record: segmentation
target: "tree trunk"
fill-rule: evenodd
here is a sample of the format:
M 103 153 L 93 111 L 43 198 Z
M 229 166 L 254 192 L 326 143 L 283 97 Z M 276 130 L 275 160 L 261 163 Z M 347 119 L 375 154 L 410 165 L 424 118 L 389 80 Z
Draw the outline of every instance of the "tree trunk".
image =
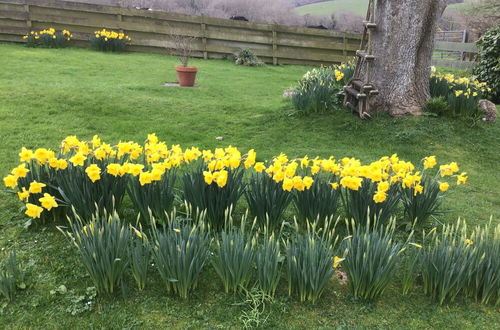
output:
M 372 52 L 375 58 L 372 68 L 372 82 L 381 93 L 374 100 L 372 107 L 375 111 L 385 111 L 394 116 L 400 116 L 409 114 L 416 115 L 421 114 L 421 110 L 429 96 L 429 79 L 434 41 L 434 37 L 438 22 L 446 6 L 447 0 L 377 0 L 375 11 L 375 22 L 378 26 L 372 33 Z

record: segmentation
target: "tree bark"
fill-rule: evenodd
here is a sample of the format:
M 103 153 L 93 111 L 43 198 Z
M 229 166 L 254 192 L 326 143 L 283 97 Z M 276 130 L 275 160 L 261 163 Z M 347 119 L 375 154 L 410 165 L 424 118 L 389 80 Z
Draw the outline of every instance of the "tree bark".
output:
M 380 93 L 373 101 L 372 108 L 376 111 L 386 111 L 393 116 L 412 115 L 419 115 L 426 101 L 430 97 L 429 90 L 429 79 L 432 54 L 434 46 L 434 37 L 438 22 L 446 6 L 447 0 L 377 0 L 375 11 L 375 22 L 378 26 L 372 33 L 372 53 L 375 57 L 371 75 L 373 83 Z

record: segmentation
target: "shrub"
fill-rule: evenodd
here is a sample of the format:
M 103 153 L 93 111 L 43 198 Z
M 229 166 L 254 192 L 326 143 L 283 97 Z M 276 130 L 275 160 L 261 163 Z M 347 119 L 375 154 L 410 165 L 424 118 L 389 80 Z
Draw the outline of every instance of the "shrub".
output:
M 444 213 L 439 211 L 440 203 L 450 185 L 445 178 L 450 177 L 455 178 L 457 185 L 466 183 L 467 177 L 465 171 L 459 174 L 459 166 L 454 162 L 441 165 L 434 175 L 430 172 L 436 166 L 437 162 L 435 155 L 423 158 L 423 170 L 412 175 L 408 175 L 402 182 L 400 187 L 401 193 L 401 198 L 404 210 L 405 217 L 409 224 L 414 224 L 421 225 L 426 223 L 430 216 L 442 215 Z
M 261 225 L 270 225 L 274 228 L 277 228 L 279 219 L 292 199 L 294 191 L 306 191 L 310 189 L 314 182 L 313 177 L 306 175 L 298 175 L 298 169 L 299 163 L 295 160 L 289 160 L 286 155 L 280 154 L 269 163 L 267 167 L 261 162 L 255 164 L 254 168 L 258 172 L 256 177 L 251 180 L 251 190 L 247 193 L 249 204 L 251 209 L 255 209 L 254 213 L 258 215 L 258 219 Z
M 172 56 L 176 56 L 181 64 L 182 67 L 188 67 L 191 58 L 193 54 L 195 41 L 197 41 L 197 37 L 185 35 L 183 31 L 175 28 L 174 27 L 171 31 L 169 38 L 174 47 L 168 47 L 168 51 Z
M 128 257 L 129 253 L 130 230 L 128 226 L 122 222 L 116 213 L 109 215 L 100 216 L 98 211 L 86 226 L 80 217 L 75 214 L 75 219 L 68 219 L 71 231 L 65 231 L 62 226 L 58 228 L 76 247 L 80 256 L 80 259 L 88 272 L 97 290 L 101 294 L 111 294 L 122 282 L 123 275 L 128 267 L 129 261 Z
M 369 218 L 366 225 L 356 225 L 355 221 L 351 221 L 351 226 L 347 227 L 352 229 L 350 236 L 343 241 L 344 257 L 343 266 L 347 271 L 349 287 L 354 297 L 370 300 L 379 298 L 385 290 L 394 276 L 394 272 L 398 263 L 400 254 L 403 250 L 400 244 L 394 242 L 395 218 L 392 218 L 385 226 L 377 223 L 371 224 Z
M 429 79 L 430 85 L 430 94 L 432 98 L 442 97 L 446 99 L 448 95 L 453 91 L 453 83 L 455 80 L 455 76 L 451 74 L 442 75 L 435 71 L 431 75 Z
M 398 181 L 392 180 L 396 182 L 385 181 L 389 178 L 390 168 L 390 159 L 384 158 L 367 166 L 358 168 L 359 174 L 357 174 L 365 177 L 348 176 L 344 176 L 340 181 L 342 201 L 348 218 L 353 219 L 360 224 L 364 224 L 368 220 L 373 224 L 377 219 L 379 223 L 386 223 L 396 211 L 399 202 Z M 352 159 L 344 159 L 346 173 L 352 172 L 352 165 L 356 168 L 359 161 Z
M 212 228 L 219 230 L 223 228 L 226 214 L 231 215 L 246 187 L 248 177 L 252 186 L 246 195 L 250 205 L 261 226 L 267 225 L 267 216 L 276 221 L 276 227 L 288 201 L 287 193 L 298 196 L 295 201 L 303 219 L 334 213 L 336 197 L 340 188 L 343 205 L 349 216 L 364 222 L 369 211 L 372 218 L 386 219 L 394 210 L 402 192 L 394 187 L 413 189 L 413 195 L 403 196 L 403 203 L 410 222 L 423 218 L 414 212 L 423 212 L 427 209 L 417 206 L 419 194 L 432 190 L 425 188 L 428 171 L 416 171 L 413 163 L 399 159 L 395 154 L 364 165 L 356 158 L 343 158 L 339 160 L 317 157 L 311 160 L 307 157 L 290 159 L 284 154 L 277 155 L 268 163 L 256 162 L 256 154 L 253 149 L 243 156 L 238 149 L 232 147 L 201 151 L 195 147 L 183 149 L 176 144 L 169 148 L 152 133 L 143 145 L 133 142 L 120 142 L 114 146 L 103 142 L 95 135 L 91 141 L 81 141 L 73 135 L 68 137 L 62 142 L 60 154 L 44 148 L 33 150 L 23 148 L 20 153 L 21 163 L 3 178 L 4 185 L 25 204 L 27 216 L 34 219 L 41 218 L 71 216 L 68 211 L 72 209 L 84 220 L 91 218 L 96 210 L 112 212 L 120 207 L 130 181 L 136 185 L 127 191 L 137 211 L 144 217 L 157 214 L 159 222 L 167 217 L 164 211 L 170 209 L 174 186 L 172 175 L 182 170 L 182 197 L 194 212 L 195 218 L 205 212 Z M 440 166 L 439 177 L 434 176 L 431 182 L 437 182 L 441 191 L 447 190 L 450 185 L 446 180 L 450 177 L 456 178 L 458 184 L 466 183 L 466 173 L 459 174 L 458 165 L 454 162 Z M 427 157 L 424 161 L 424 169 L 433 160 L 432 168 L 436 165 L 436 157 Z M 260 175 L 253 183 L 250 175 Z
M 171 197 L 173 179 L 170 175 L 178 167 L 200 156 L 196 152 L 196 148 L 183 150 L 178 146 L 167 149 L 166 144 L 160 141 L 151 133 L 143 146 L 133 142 L 120 142 L 114 147 L 101 141 L 98 136 L 94 136 L 91 141 L 81 141 L 75 136 L 69 136 L 62 141 L 61 152 L 57 154 L 49 149 L 43 148 L 32 150 L 22 148 L 20 155 L 21 164 L 12 170 L 11 174 L 4 178 L 4 182 L 8 188 L 17 189 L 18 198 L 26 204 L 26 214 L 32 218 L 48 218 L 48 216 L 71 216 L 71 207 L 85 220 L 91 218 L 97 210 L 106 210 L 109 214 L 119 207 L 126 191 L 128 181 L 139 180 L 140 194 L 134 190 L 129 193 L 142 214 L 149 216 L 148 207 L 156 214 L 163 215 L 162 210 L 168 210 L 170 206 L 167 197 Z M 145 200 L 151 192 L 162 192 L 163 201 Z M 146 186 L 153 184 L 152 189 Z
M 442 113 L 454 117 L 474 118 L 479 115 L 478 104 L 479 100 L 487 95 L 491 92 L 491 88 L 487 86 L 486 82 L 481 82 L 477 80 L 472 80 L 466 77 L 456 77 L 452 74 L 441 74 L 434 71 L 430 78 L 430 91 L 431 97 L 443 97 L 449 105 L 449 111 Z
M 53 28 L 49 28 L 38 32 L 32 31 L 23 37 L 24 40 L 26 40 L 26 47 L 35 47 L 39 45 L 43 47 L 50 48 L 62 48 L 66 46 L 73 36 L 70 31 L 67 30 L 57 31 Z
M 151 259 L 151 247 L 146 235 L 141 229 L 139 230 L 133 228 L 135 235 L 131 235 L 130 248 L 130 256 L 129 256 L 132 274 L 135 281 L 140 291 L 144 289 L 146 284 L 147 274 Z
M 484 34 L 482 36 L 477 43 L 479 50 L 479 55 L 480 59 L 474 68 L 473 72 L 479 80 L 487 83 L 492 90 L 492 100 L 497 103 L 500 103 L 500 64 L 499 60 L 500 54 L 500 25 L 496 25 Z
M 461 291 L 483 303 L 493 302 L 500 304 L 500 272 L 500 225 L 495 226 L 492 231 L 491 224 L 483 228 L 476 227 L 469 236 L 465 222 L 458 220 L 456 224 L 444 225 L 440 232 L 434 229 L 424 235 L 423 251 L 420 260 L 424 292 L 442 305 L 445 301 L 453 301 Z
M 345 87 L 354 75 L 356 64 L 354 61 L 350 61 L 352 62 L 344 63 L 338 66 L 338 70 L 344 75 L 336 74 L 337 79 L 342 78 L 338 81 L 341 82 Z
M 119 177 L 109 174 L 105 169 L 104 163 L 94 159 L 87 159 L 80 165 L 70 161 L 67 167 L 64 171 L 57 171 L 55 177 L 59 192 L 65 203 L 72 206 L 76 213 L 85 221 L 91 218 L 98 211 L 105 211 L 111 213 L 120 207 L 122 201 L 126 191 L 126 181 Z M 79 157 L 77 152 L 74 156 Z
M 205 264 L 209 254 L 210 239 L 203 221 L 195 222 L 184 219 L 177 219 L 175 213 L 161 228 L 157 228 L 157 224 L 153 222 L 152 234 L 153 256 L 156 266 L 166 288 L 168 294 L 173 293 L 184 299 L 188 297 L 189 292 L 196 288 L 198 284 L 200 274 Z
M 419 225 L 425 224 L 430 217 L 440 215 L 444 213 L 439 211 L 440 203 L 443 196 L 440 193 L 440 184 L 436 181 L 426 176 L 417 186 L 401 188 L 401 198 L 404 209 L 405 219 L 410 223 L 415 223 Z
M 20 268 L 18 264 L 17 257 L 15 250 L 8 254 L 7 259 L 0 261 L 0 294 L 9 300 L 12 300 L 13 296 L 16 291 L 18 287 L 23 288 L 25 287 L 24 280 L 24 272 Z
M 109 31 L 105 29 L 101 29 L 103 30 L 93 32 L 95 33 L 90 37 L 90 41 L 93 48 L 97 50 L 102 51 L 120 52 L 124 50 L 128 42 L 132 40 L 129 36 L 121 32 Z
M 469 263 L 465 274 L 466 280 L 464 292 L 469 296 L 473 298 L 478 302 L 485 304 L 493 301 L 496 305 L 500 305 L 500 224 L 493 226 L 490 219 L 490 223 L 483 227 L 476 226 L 469 237 L 466 241 L 469 252 L 472 256 L 473 262 Z
M 317 230 L 316 224 L 307 223 L 307 230 L 304 234 L 299 233 L 299 225 L 295 223 L 296 232 L 291 238 L 286 241 L 286 251 L 288 271 L 287 273 L 289 288 L 289 296 L 293 292 L 297 292 L 301 302 L 308 300 L 314 303 L 320 298 L 333 274 L 334 247 L 336 244 L 336 238 L 334 238 L 335 229 L 335 225 L 330 222 L 326 221 L 322 230 Z
M 265 64 L 256 56 L 255 56 L 253 51 L 247 48 L 239 51 L 235 54 L 235 62 L 237 65 L 250 66 L 262 66 Z
M 263 232 L 262 243 L 257 249 L 256 257 L 257 275 L 257 284 L 260 290 L 271 297 L 274 297 L 281 275 L 281 267 L 280 265 L 282 257 L 280 251 L 280 233 L 276 233 L 271 231 L 266 227 Z
M 313 221 L 322 222 L 326 219 L 333 217 L 337 212 L 340 194 L 339 189 L 332 189 L 331 184 L 338 180 L 332 173 L 325 176 L 318 175 L 314 176 L 314 182 L 310 189 L 302 191 L 296 190 L 294 192 L 294 203 L 300 219 L 304 221 L 308 220 Z
M 419 273 L 418 270 L 418 263 L 421 256 L 422 250 L 422 245 L 415 243 L 409 243 L 407 251 L 409 251 L 402 266 L 403 276 L 402 281 L 403 287 L 402 291 L 403 295 L 407 295 L 410 291 L 414 285 L 416 279 Z
M 468 263 L 473 261 L 471 257 L 466 251 L 467 244 L 461 236 L 457 235 L 460 232 L 458 227 L 454 225 L 445 225 L 439 234 L 434 228 L 429 234 L 424 235 L 424 251 L 421 258 L 421 267 L 424 292 L 432 298 L 441 304 L 446 300 L 453 301 L 465 285 L 465 271 Z
M 245 197 L 252 215 L 256 217 L 261 228 L 267 225 L 271 226 L 271 228 L 278 228 L 284 213 L 292 200 L 293 196 L 290 192 L 283 189 L 281 183 L 275 181 L 269 174 L 262 172 L 252 173 L 247 189 L 245 191 Z
M 254 235 L 245 231 L 246 216 L 241 219 L 241 226 L 238 228 L 233 227 L 231 220 L 228 220 L 226 228 L 221 233 L 220 240 L 217 240 L 215 256 L 212 263 L 217 273 L 221 279 L 226 293 L 232 292 L 235 293 L 239 290 L 246 290 L 251 278 L 253 270 L 253 266 L 255 259 L 257 241 Z
M 444 115 L 448 115 L 450 111 L 450 106 L 447 102 L 447 101 L 444 96 L 441 96 L 437 97 L 433 97 L 429 100 L 426 103 L 423 109 L 424 112 L 427 113 L 434 114 L 440 116 Z
M 299 82 L 292 96 L 292 104 L 296 111 L 302 114 L 321 113 L 331 110 L 340 105 L 339 93 L 342 89 L 342 84 L 341 82 L 344 77 L 343 73 L 335 67 L 323 67 L 319 68 L 315 68 L 307 72 Z
M 481 112 L 478 105 L 479 101 L 482 97 L 480 94 L 470 94 L 470 92 L 465 92 L 465 94 L 462 90 L 458 90 L 448 95 L 447 100 L 451 110 L 451 116 L 455 117 L 459 116 L 467 118 L 477 118 L 481 116 Z
M 244 192 L 243 174 L 243 170 L 237 168 L 227 170 L 223 169 L 214 172 L 204 171 L 203 167 L 199 166 L 194 171 L 185 173 L 183 177 L 184 198 L 197 212 L 206 211 L 208 219 L 213 229 L 218 230 L 223 228 L 226 216 L 232 212 L 236 204 Z
M 174 188 L 177 176 L 175 169 L 168 170 L 161 164 L 155 164 L 153 169 L 146 172 L 151 174 L 151 183 L 147 184 L 144 180 L 144 174 L 141 181 L 141 176 L 133 176 L 129 178 L 127 188 L 128 193 L 134 205 L 139 211 L 143 220 L 148 220 L 152 217 L 158 220 L 165 220 L 166 216 L 172 209 L 175 196 L 174 193 Z
M 33 155 L 38 155 L 38 157 L 24 161 L 11 172 L 13 176 L 18 176 L 17 180 L 18 198 L 26 204 L 26 209 L 25 214 L 31 218 L 39 218 L 43 222 L 65 217 L 67 208 L 65 207 L 64 202 L 57 185 L 56 178 L 57 173 L 60 169 L 49 166 L 46 166 L 46 161 L 44 154 L 55 157 L 55 153 L 44 148 L 40 148 L 34 151 Z M 63 159 L 60 163 L 58 159 L 57 163 L 67 164 Z

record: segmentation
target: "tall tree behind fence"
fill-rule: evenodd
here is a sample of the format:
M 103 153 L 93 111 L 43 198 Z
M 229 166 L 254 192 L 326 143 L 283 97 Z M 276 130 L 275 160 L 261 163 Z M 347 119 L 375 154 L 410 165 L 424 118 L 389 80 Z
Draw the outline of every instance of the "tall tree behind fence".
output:
M 198 37 L 194 44 L 194 56 L 202 58 L 221 58 L 244 48 L 251 48 L 264 62 L 276 64 L 327 64 L 344 62 L 353 57 L 360 41 L 360 36 L 352 33 L 268 24 L 245 22 L 197 16 L 192 16 L 156 11 L 152 11 L 52 0 L 0 0 L 0 41 L 22 41 L 21 37 L 29 31 L 51 27 L 70 30 L 74 34 L 73 42 L 79 46 L 89 46 L 89 37 L 97 30 L 104 28 L 124 32 L 133 39 L 129 51 L 165 52 L 165 48 L 174 47 L 169 35 L 174 31 L 179 34 Z

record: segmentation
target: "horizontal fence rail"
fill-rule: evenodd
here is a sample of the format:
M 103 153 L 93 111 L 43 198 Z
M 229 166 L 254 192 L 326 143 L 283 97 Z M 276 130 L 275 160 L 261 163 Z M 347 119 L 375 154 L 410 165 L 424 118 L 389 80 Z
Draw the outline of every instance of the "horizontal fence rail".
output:
M 178 34 L 197 37 L 193 45 L 193 56 L 206 59 L 213 58 L 223 58 L 233 54 L 240 49 L 249 48 L 266 63 L 285 64 L 327 65 L 351 60 L 359 46 L 362 35 L 346 32 L 280 25 L 238 21 L 200 16 L 194 16 L 158 11 L 154 11 L 54 0 L 0 0 L 0 41 L 23 42 L 22 36 L 32 30 L 38 30 L 50 27 L 70 30 L 73 34 L 72 45 L 90 47 L 89 38 L 94 32 L 103 28 L 124 32 L 132 38 L 132 42 L 128 49 L 132 51 L 158 52 L 163 53 L 175 46 L 170 35 L 174 32 Z M 434 65 L 458 68 L 471 68 L 474 62 L 462 61 L 468 57 L 463 54 L 476 54 L 477 50 L 474 44 L 440 41 L 436 41 L 436 50 L 461 53 L 460 61 L 438 58 L 433 59 Z

